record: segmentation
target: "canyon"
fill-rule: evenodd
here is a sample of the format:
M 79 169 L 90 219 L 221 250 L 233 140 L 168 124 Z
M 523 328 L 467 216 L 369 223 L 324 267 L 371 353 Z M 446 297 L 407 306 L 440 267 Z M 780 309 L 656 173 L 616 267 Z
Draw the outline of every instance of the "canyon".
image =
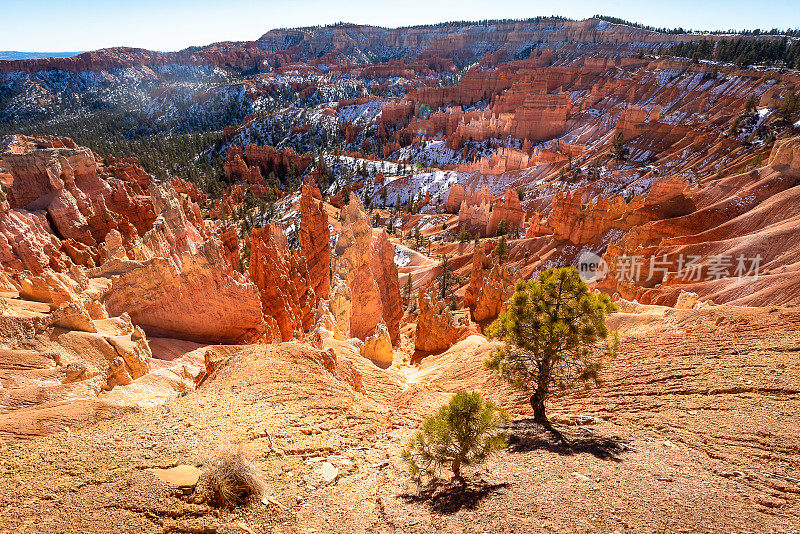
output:
M 700 39 L 774 41 L 780 36 L 664 32 L 593 18 L 582 21 L 546 18 L 389 29 L 350 24 L 270 31 L 255 41 L 211 45 L 167 53 L 120 47 L 60 58 L 0 61 L 0 125 L 4 130 L 0 168 L 0 476 L 0 532 L 412 532 L 627 531 L 790 532 L 800 528 L 800 451 L 796 442 L 800 367 L 800 110 L 792 107 L 800 90 L 800 73 L 787 68 L 694 61 L 665 54 L 670 46 Z M 616 308 L 605 322 L 621 341 L 616 358 L 603 358 L 599 385 L 556 392 L 547 404 L 561 441 L 533 420 L 528 393 L 502 380 L 485 362 L 502 346 L 489 327 L 508 306 L 518 284 L 559 266 L 576 268 L 593 294 L 608 294 Z M 407 480 L 400 461 L 402 446 L 449 397 L 458 391 L 478 391 L 511 414 L 507 446 L 459 488 L 444 487 L 429 500 Z M 152 473 L 208 465 L 210 453 L 227 444 L 241 445 L 265 480 L 265 496 L 232 511 L 200 501 L 191 485 L 171 485 Z M 125 143 L 101 134 L 120 114 L 131 117 Z M 63 132 L 74 118 L 92 117 L 96 124 Z M 92 110 L 65 97 L 73 92 L 97 103 Z

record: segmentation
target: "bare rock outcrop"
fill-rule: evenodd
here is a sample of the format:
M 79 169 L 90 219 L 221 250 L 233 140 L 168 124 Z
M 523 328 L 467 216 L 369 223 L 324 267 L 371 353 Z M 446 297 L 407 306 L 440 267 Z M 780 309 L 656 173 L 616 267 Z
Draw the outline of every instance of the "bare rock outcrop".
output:
M 521 208 L 518 194 L 516 190 L 508 188 L 501 199 L 493 204 L 487 228 L 487 235 L 496 235 L 501 224 L 504 224 L 507 231 L 516 230 L 521 228 L 524 217 L 524 213 Z
M 271 329 L 263 316 L 258 288 L 237 274 L 224 271 L 218 243 L 210 239 L 201 245 L 195 254 L 183 253 L 178 264 L 172 258 L 156 257 L 142 262 L 130 261 L 122 273 L 112 276 L 110 287 L 103 298 L 110 315 L 118 315 L 128 311 L 133 322 L 154 335 L 206 342 L 245 342 L 271 338 Z
M 329 305 L 331 314 L 335 322 L 334 335 L 340 339 L 346 339 L 350 337 L 350 322 L 352 311 L 352 294 L 348 281 L 347 271 L 345 265 L 339 265 L 339 266 L 333 277 L 333 286 L 330 294 Z
M 242 269 L 242 264 L 240 244 L 236 226 L 232 224 L 227 224 L 218 229 L 218 238 L 221 244 L 221 253 L 232 271 Z
M 496 318 L 500 313 L 505 302 L 513 295 L 517 278 L 516 270 L 500 264 L 495 260 L 487 276 L 485 276 L 481 290 L 473 311 L 473 319 L 476 321 L 483 321 Z
M 338 339 L 346 339 L 350 337 L 350 317 L 353 312 L 353 294 L 347 281 L 347 267 L 340 264 L 333 276 L 333 287 L 331 291 L 329 302 L 331 314 L 334 317 L 335 325 L 334 333 Z
M 114 259 L 125 260 L 129 259 L 123 242 L 123 238 L 120 232 L 116 230 L 111 230 L 105 237 L 104 244 L 105 242 L 105 249 L 106 259 Z
M 298 235 L 299 242 L 307 263 L 310 283 L 315 293 L 318 298 L 327 299 L 330 293 L 330 233 L 327 214 L 322 203 L 320 191 L 314 186 L 310 185 L 302 185 L 300 205 L 301 222 Z
M 198 245 L 202 243 L 207 236 L 205 226 L 199 213 L 199 208 L 185 195 L 180 195 L 168 184 L 163 185 L 154 183 L 149 190 L 157 216 L 152 229 L 143 236 L 143 241 L 157 256 L 177 258 L 185 252 L 196 253 Z
M 0 202 L 0 262 L 4 268 L 14 271 L 28 270 L 36 274 L 40 273 L 48 267 L 58 270 L 65 270 L 72 261 L 69 256 L 62 251 L 60 241 L 54 234 L 43 212 L 29 212 L 25 210 L 9 209 L 7 202 L 4 209 Z
M 678 297 L 675 305 L 675 309 L 693 309 L 698 301 L 698 295 L 695 293 L 682 290 Z
M 477 244 L 474 251 L 473 256 L 472 268 L 470 274 L 470 280 L 465 292 L 462 304 L 466 307 L 474 309 L 480 296 L 480 292 L 487 272 L 492 267 L 491 256 L 487 252 L 487 247 L 489 247 L 489 243 L 482 244 Z
M 102 162 L 89 149 L 76 146 L 70 139 L 34 138 L 16 136 L 8 151 L 3 154 L 2 163 L 11 177 L 7 186 L 7 195 L 0 199 L 0 257 L 5 267 L 15 270 L 27 269 L 37 274 L 47 267 L 60 271 L 68 268 L 71 262 L 93 268 L 102 261 L 101 247 L 105 237 L 112 230 L 119 231 L 127 245 L 150 229 L 156 215 L 151 197 L 146 194 L 146 189 L 153 179 L 134 163 L 123 161 Z
M 438 299 L 436 286 L 429 284 L 420 288 L 418 295 L 419 314 L 416 329 L 415 348 L 420 351 L 429 353 L 443 351 L 455 344 L 460 335 L 459 329 L 455 324 L 455 320 L 446 303 Z
M 378 366 L 384 368 L 391 366 L 393 358 L 392 347 L 392 342 L 387 327 L 383 323 L 379 323 L 376 328 L 374 334 L 366 339 L 359 349 L 362 356 L 371 360 Z
M 383 231 L 374 238 L 369 219 L 358 197 L 351 193 L 350 201 L 342 210 L 342 228 L 335 248 L 333 285 L 330 295 L 330 309 L 337 322 L 337 334 L 344 338 L 355 337 L 363 341 L 374 334 L 377 326 L 381 323 L 386 327 L 392 343 L 397 344 L 400 340 L 399 325 L 402 314 L 397 267 L 394 262 L 394 249 Z
M 383 320 L 393 345 L 397 345 L 400 340 L 399 324 L 403 314 L 397 266 L 394 261 L 394 248 L 389 241 L 385 231 L 381 231 L 372 241 L 371 270 L 380 292 Z
M 112 228 L 118 228 L 128 233 L 131 226 L 143 231 L 154 218 L 152 205 L 143 193 L 142 184 L 151 182 L 151 177 L 145 174 L 146 180 L 141 180 L 137 173 L 118 173 L 115 166 L 103 167 L 89 148 L 73 146 L 64 146 L 39 148 L 39 144 L 28 142 L 29 138 L 20 136 L 10 150 L 3 155 L 3 164 L 14 178 L 8 192 L 10 208 L 46 211 L 53 222 L 55 230 L 61 238 L 74 240 L 92 246 Z
M 768 161 L 770 165 L 786 165 L 794 170 L 800 170 L 800 136 L 790 138 L 781 140 L 776 142 L 770 154 Z
M 507 265 L 501 265 L 498 259 L 487 252 L 487 244 L 477 246 L 473 258 L 473 264 L 469 282 L 463 301 L 463 305 L 471 310 L 473 319 L 477 321 L 483 321 L 496 318 L 499 314 L 503 305 L 513 294 L 516 281 L 518 277 L 516 270 Z
M 379 290 L 372 273 L 371 258 L 372 228 L 359 198 L 351 192 L 350 201 L 342 210 L 342 229 L 336 246 L 337 262 L 344 263 L 352 296 L 350 322 L 350 336 L 364 340 L 374 332 L 375 328 L 382 320 L 383 307 Z
M 75 303 L 71 303 L 55 310 L 50 316 L 50 325 L 68 329 L 86 332 L 98 332 L 88 311 L 81 306 Z
M 54 309 L 42 303 L 31 302 L 22 296 L 5 296 L 0 299 L 0 372 L 3 378 L 3 386 L 0 390 L 0 439 L 9 442 L 28 439 L 115 416 L 135 407 L 153 406 L 194 387 L 192 375 L 200 370 L 188 360 L 171 364 L 161 361 L 156 364 L 148 341 L 143 330 L 133 324 L 127 314 L 112 318 L 94 318 L 78 303 L 69 303 Z
M 251 252 L 249 266 L 250 277 L 258 289 L 265 314 L 273 318 L 279 328 L 281 340 L 286 341 L 309 331 L 314 323 L 316 308 L 316 300 L 313 289 L 309 283 L 309 275 L 304 256 L 298 251 L 290 251 L 287 239 L 281 226 L 275 222 L 266 226 L 254 230 L 251 234 Z

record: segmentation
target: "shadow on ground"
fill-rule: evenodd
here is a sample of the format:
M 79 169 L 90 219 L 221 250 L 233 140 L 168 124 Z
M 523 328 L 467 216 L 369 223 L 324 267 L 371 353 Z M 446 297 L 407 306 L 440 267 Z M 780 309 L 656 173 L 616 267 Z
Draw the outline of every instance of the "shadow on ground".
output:
M 419 494 L 404 494 L 399 496 L 410 503 L 428 503 L 432 512 L 445 515 L 453 514 L 464 508 L 471 510 L 476 508 L 483 499 L 509 486 L 509 483 L 490 484 L 483 480 L 466 480 L 462 483 L 455 481 L 432 484 L 422 489 Z
M 581 453 L 591 454 L 600 459 L 622 462 L 621 454 L 629 449 L 624 438 L 617 436 L 603 436 L 596 434 L 593 430 L 585 428 L 569 429 L 562 427 L 556 428 L 554 424 L 549 430 L 531 419 L 523 419 L 512 422 L 508 430 L 508 449 L 512 452 L 527 452 L 537 450 L 544 450 L 563 455 L 571 455 Z

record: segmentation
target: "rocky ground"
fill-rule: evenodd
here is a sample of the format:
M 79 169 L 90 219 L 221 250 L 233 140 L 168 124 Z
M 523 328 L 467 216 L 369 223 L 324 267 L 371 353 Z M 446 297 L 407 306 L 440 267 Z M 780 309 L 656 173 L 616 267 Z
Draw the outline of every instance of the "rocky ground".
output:
M 568 441 L 562 444 L 527 419 L 525 399 L 501 384 L 480 363 L 495 346 L 479 336 L 470 336 L 441 355 L 428 357 L 415 367 L 398 361 L 386 371 L 359 357 L 348 343 L 334 345 L 335 363 L 327 353 L 297 342 L 252 346 L 230 356 L 200 388 L 158 407 L 139 410 L 86 428 L 3 446 L 0 456 L 0 532 L 79 532 L 533 532 L 795 532 L 799 531 L 800 447 L 795 440 L 800 423 L 800 310 L 787 308 L 760 309 L 713 306 L 694 311 L 634 305 L 610 319 L 623 336 L 620 355 L 607 363 L 601 387 L 570 392 L 550 402 L 550 414 Z M 422 420 L 455 390 L 480 389 L 514 413 L 507 448 L 472 473 L 468 487 L 440 486 L 432 495 L 420 493 L 406 478 L 397 453 Z M 200 466 L 225 443 L 242 443 L 267 482 L 264 499 L 234 510 L 223 510 L 196 503 L 195 495 L 162 482 L 147 469 L 187 464 Z

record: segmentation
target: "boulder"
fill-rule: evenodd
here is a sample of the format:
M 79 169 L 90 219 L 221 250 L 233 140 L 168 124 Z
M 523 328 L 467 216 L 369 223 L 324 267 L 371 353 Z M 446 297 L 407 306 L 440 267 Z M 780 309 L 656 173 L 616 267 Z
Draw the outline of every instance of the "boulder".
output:
M 165 469 L 157 468 L 151 468 L 146 470 L 154 475 L 161 481 L 173 486 L 180 488 L 192 488 L 196 486 L 202 472 L 199 468 L 189 465 L 178 465 L 174 467 Z
M 125 364 L 124 359 L 120 356 L 118 356 L 112 360 L 104 373 L 104 382 L 103 389 L 109 391 L 118 386 L 131 384 L 133 380 Z
M 333 482 L 337 479 L 339 475 L 339 469 L 332 464 L 328 462 L 323 462 L 320 468 L 319 473 L 322 479 L 325 483 L 329 484 Z

